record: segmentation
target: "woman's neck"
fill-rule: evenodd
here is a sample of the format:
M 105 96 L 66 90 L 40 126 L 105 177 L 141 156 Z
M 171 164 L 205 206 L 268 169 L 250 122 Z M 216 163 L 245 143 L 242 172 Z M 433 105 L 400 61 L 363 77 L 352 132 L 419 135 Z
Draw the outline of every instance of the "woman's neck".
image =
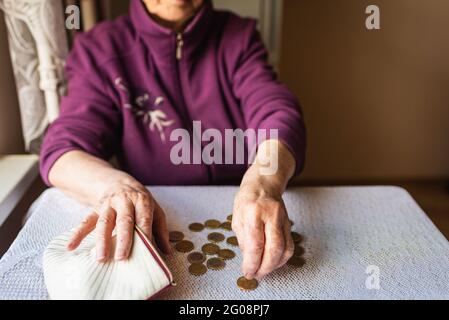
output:
M 158 24 L 175 32 L 178 33 L 183 31 L 188 23 L 190 21 L 191 17 L 189 19 L 180 21 L 170 21 L 162 18 L 157 15 L 150 12 L 149 15 L 150 13 L 151 18 L 155 20 Z

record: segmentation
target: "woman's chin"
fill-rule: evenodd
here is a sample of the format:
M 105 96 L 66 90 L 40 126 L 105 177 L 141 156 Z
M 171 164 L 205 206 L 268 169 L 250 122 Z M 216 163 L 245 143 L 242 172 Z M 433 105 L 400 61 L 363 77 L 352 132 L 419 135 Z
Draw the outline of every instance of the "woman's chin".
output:
M 173 6 L 174 5 L 179 6 L 179 7 L 183 7 L 192 6 L 192 0 L 171 0 Z

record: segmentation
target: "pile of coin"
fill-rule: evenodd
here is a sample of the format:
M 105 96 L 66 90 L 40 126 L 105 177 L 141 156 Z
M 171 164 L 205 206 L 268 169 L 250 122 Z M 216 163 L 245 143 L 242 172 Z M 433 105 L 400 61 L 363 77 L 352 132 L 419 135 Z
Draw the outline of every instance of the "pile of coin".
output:
M 188 269 L 189 273 L 195 276 L 200 276 L 205 274 L 209 270 L 223 270 L 226 266 L 226 261 L 234 258 L 236 254 L 233 250 L 225 248 L 220 248 L 219 244 L 225 241 L 229 245 L 235 247 L 239 245 L 236 236 L 226 237 L 219 229 L 226 231 L 232 231 L 231 223 L 232 221 L 232 214 L 226 217 L 228 218 L 224 222 L 214 219 L 209 219 L 203 223 L 197 222 L 191 223 L 187 228 L 192 232 L 199 233 L 206 229 L 215 230 L 207 234 L 207 242 L 201 246 L 201 251 L 193 251 L 195 247 L 191 241 L 185 239 L 184 233 L 179 231 L 171 231 L 169 234 L 169 240 L 174 243 L 175 249 L 179 252 L 184 253 L 188 253 L 187 260 L 190 265 Z M 295 268 L 302 267 L 305 262 L 303 257 L 305 250 L 301 245 L 303 238 L 298 232 L 291 232 L 292 238 L 295 244 L 294 253 L 287 264 Z M 240 277 L 237 281 L 238 288 L 245 291 L 255 290 L 258 286 L 258 281 L 255 279 L 248 279 L 244 277 Z M 291 227 L 295 223 L 290 220 Z
M 191 223 L 187 228 L 192 232 L 199 233 L 206 229 L 215 230 L 207 234 L 207 242 L 203 244 L 200 251 L 194 251 L 194 246 L 191 241 L 184 239 L 184 234 L 179 231 L 171 231 L 169 234 L 169 240 L 174 243 L 175 248 L 178 252 L 185 253 L 189 253 L 187 256 L 187 260 L 190 264 L 188 269 L 189 273 L 195 276 L 200 276 L 204 274 L 209 270 L 221 270 L 225 268 L 227 260 L 233 259 L 236 255 L 234 251 L 230 249 L 220 248 L 219 243 L 223 243 L 226 239 L 227 244 L 238 247 L 237 237 L 233 236 L 226 238 L 224 234 L 218 231 L 220 229 L 227 231 L 232 231 L 231 225 L 232 215 L 230 215 L 225 222 L 214 219 L 209 219 L 203 223 L 197 222 Z

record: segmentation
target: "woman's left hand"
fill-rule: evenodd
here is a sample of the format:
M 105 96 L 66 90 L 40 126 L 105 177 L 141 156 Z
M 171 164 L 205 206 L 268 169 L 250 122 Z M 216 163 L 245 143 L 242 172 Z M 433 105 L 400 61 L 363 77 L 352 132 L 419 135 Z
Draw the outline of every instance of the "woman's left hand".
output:
M 232 223 L 232 228 L 236 235 L 243 254 L 243 260 L 242 271 L 245 277 L 250 279 L 255 277 L 259 279 L 285 264 L 292 257 L 294 250 L 294 243 L 291 236 L 291 224 L 282 197 L 285 188 L 295 169 L 295 159 L 286 146 L 276 140 L 268 140 L 259 145 L 255 163 L 247 170 L 235 199 Z
M 294 244 L 291 235 L 291 226 L 285 206 L 281 196 L 281 192 L 275 186 L 271 185 L 269 179 L 264 181 L 252 182 L 242 185 L 235 199 L 232 223 L 232 228 L 236 234 L 241 249 L 243 253 L 243 261 L 242 270 L 245 277 L 250 279 L 254 277 L 259 279 L 285 264 L 293 254 L 294 248 Z

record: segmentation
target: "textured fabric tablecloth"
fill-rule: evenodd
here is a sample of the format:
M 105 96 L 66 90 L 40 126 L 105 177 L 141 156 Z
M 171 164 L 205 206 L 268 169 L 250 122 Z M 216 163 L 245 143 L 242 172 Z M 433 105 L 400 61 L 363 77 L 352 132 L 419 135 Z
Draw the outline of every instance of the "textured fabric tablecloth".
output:
M 406 191 L 395 187 L 339 187 L 335 188 L 291 188 L 284 197 L 291 219 L 295 222 L 292 228 L 305 236 L 304 244 L 306 264 L 300 269 L 285 266 L 270 275 L 261 282 L 257 291 L 243 292 L 236 287 L 236 280 L 240 275 L 241 254 L 238 249 L 236 258 L 228 262 L 223 271 L 209 271 L 202 277 L 191 276 L 187 271 L 186 255 L 177 252 L 167 260 L 179 285 L 165 294 L 162 298 L 173 299 L 383 299 L 449 298 L 449 243 L 431 222 Z M 30 209 L 30 218 L 7 253 L 0 259 L 0 299 L 47 299 L 47 294 L 43 279 L 41 261 L 44 248 L 52 238 L 76 225 L 89 210 L 66 197 L 59 190 L 51 189 L 43 194 Z M 191 233 L 187 227 L 189 223 L 214 218 L 224 221 L 231 212 L 236 187 L 152 187 L 151 191 L 167 213 L 170 230 L 181 230 L 195 243 L 197 250 L 206 240 L 207 230 L 200 233 Z M 378 270 L 380 289 L 373 288 L 371 280 L 375 278 Z

